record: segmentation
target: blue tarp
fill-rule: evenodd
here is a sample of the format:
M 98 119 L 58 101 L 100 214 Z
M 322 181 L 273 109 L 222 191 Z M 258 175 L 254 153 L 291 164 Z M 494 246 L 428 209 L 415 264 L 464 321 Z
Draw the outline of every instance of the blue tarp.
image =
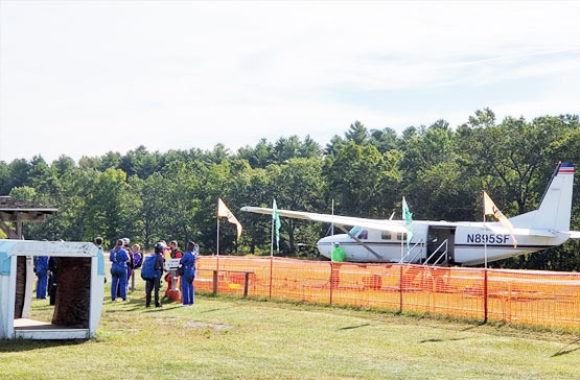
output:
M 11 268 L 11 257 L 9 254 L 12 248 L 16 242 L 8 240 L 0 240 L 0 275 L 9 275 Z

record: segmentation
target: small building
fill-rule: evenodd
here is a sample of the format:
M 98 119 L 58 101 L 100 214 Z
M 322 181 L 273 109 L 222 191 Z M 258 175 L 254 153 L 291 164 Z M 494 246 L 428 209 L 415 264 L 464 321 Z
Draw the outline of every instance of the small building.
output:
M 0 241 L 0 339 L 88 339 L 95 336 L 101 315 L 104 291 L 104 259 L 102 250 L 92 243 L 79 242 L 30 241 L 5 239 Z M 37 321 L 29 318 L 33 292 L 33 287 L 36 277 L 33 271 L 33 259 L 37 256 L 47 256 L 58 263 L 58 273 L 56 277 L 56 301 L 51 322 Z

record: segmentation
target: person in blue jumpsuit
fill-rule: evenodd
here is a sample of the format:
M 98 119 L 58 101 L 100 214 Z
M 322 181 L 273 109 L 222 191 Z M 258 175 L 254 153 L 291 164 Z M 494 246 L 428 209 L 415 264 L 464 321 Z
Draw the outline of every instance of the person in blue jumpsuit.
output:
M 164 261 L 163 254 L 163 250 L 165 247 L 164 243 L 159 242 L 155 244 L 155 245 L 153 254 L 155 258 L 155 262 L 154 267 L 155 275 L 153 279 L 145 280 L 146 284 L 145 288 L 146 292 L 146 307 L 149 307 L 151 303 L 151 293 L 154 292 L 155 307 L 160 307 L 162 306 L 159 299 L 159 292 L 161 284 L 161 278 L 163 271 L 163 265 Z
M 36 293 L 36 299 L 46 299 L 48 280 L 48 262 L 49 258 L 46 256 L 35 256 L 34 259 L 34 271 L 38 278 L 37 282 Z
M 195 276 L 195 267 L 197 256 L 196 244 L 192 241 L 189 241 L 186 246 L 186 252 L 180 260 L 180 264 L 183 271 L 181 282 L 182 290 L 183 305 L 193 305 L 194 301 L 194 288 L 193 283 Z
M 126 300 L 127 272 L 127 263 L 129 260 L 129 256 L 125 249 L 123 249 L 123 240 L 119 239 L 115 248 L 112 249 L 110 253 L 110 259 L 112 263 L 111 272 L 112 276 L 111 297 L 113 302 L 116 299 L 118 292 L 120 297 L 125 301 Z

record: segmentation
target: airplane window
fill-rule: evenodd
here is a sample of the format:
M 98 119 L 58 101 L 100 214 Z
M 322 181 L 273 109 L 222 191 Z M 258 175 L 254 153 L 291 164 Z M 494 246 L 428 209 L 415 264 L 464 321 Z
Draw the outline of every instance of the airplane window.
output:
M 368 239 L 368 232 L 367 230 L 363 230 L 363 232 L 362 230 L 358 236 L 359 239 L 364 240 Z
M 349 231 L 349 235 L 353 236 L 357 236 L 361 230 L 361 228 L 356 226 L 355 226 Z
M 391 240 L 392 238 L 392 236 L 390 232 L 383 231 L 381 234 L 381 239 L 384 240 Z

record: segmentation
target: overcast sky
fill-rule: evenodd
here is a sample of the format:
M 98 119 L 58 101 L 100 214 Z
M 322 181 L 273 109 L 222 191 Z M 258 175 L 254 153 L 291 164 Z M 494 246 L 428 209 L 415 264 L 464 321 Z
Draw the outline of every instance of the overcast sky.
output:
M 123 153 L 144 144 L 150 151 L 198 147 L 206 150 L 221 142 L 233 152 L 243 145 L 255 145 L 262 136 L 273 142 L 283 136 L 308 134 L 324 146 L 334 134 L 343 134 L 356 119 L 369 128 L 391 127 L 399 132 L 410 125 L 428 125 L 441 118 L 455 126 L 465 122 L 474 111 L 489 106 L 501 119 L 508 115 L 530 119 L 543 114 L 580 113 L 580 2 L 425 2 L 274 2 L 38 1 L 0 1 L 0 160 L 27 159 L 40 154 L 49 162 L 64 154 L 78 160 L 82 155 L 97 156 L 111 150 Z

